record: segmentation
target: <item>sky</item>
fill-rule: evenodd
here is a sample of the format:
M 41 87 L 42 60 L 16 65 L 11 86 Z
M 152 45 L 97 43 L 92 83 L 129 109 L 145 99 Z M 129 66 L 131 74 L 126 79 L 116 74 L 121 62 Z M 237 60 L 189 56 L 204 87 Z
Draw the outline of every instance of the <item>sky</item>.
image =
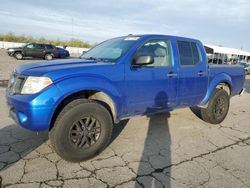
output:
M 86 0 L 44 0 L 40 1 L 32 0 L 0 0 L 0 34 L 11 32 L 18 35 L 30 35 L 34 37 L 43 37 L 51 39 L 64 39 L 68 40 L 74 38 L 94 43 L 98 43 L 109 38 L 131 34 L 161 34 L 174 35 L 194 38 L 198 39 L 207 44 L 218 45 L 246 50 L 250 52 L 250 0 L 92 0 L 94 1 Z

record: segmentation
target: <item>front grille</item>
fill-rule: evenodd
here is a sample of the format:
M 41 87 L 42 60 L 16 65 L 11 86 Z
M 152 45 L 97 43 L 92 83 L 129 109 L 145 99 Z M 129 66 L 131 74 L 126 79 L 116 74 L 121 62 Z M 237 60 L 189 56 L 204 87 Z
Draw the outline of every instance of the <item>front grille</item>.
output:
M 20 94 L 21 92 L 21 90 L 25 81 L 26 77 L 19 75 L 18 74 L 14 72 L 11 76 L 9 81 L 7 89 L 8 93 L 12 95 L 16 94 Z

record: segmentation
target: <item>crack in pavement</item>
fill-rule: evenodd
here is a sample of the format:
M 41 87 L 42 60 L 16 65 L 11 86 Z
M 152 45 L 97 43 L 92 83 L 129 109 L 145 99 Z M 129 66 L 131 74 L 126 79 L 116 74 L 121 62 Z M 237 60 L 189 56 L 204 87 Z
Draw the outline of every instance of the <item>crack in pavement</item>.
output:
M 231 175 L 238 180 L 244 185 L 248 187 L 250 187 L 250 186 L 245 183 L 241 178 L 235 175 L 228 169 L 222 166 L 218 163 L 217 162 L 218 166 L 219 166 L 226 171 Z
M 178 166 L 184 163 L 194 161 L 195 159 L 202 158 L 205 156 L 218 152 L 236 145 L 238 145 L 241 143 L 246 143 L 249 139 L 250 141 L 250 137 L 248 137 L 244 139 L 240 139 L 240 140 L 228 145 L 220 147 L 212 151 L 204 153 L 201 154 L 179 162 L 179 163 L 169 165 L 162 168 L 158 168 L 153 170 L 152 172 L 147 174 L 139 175 L 128 180 L 120 183 L 113 187 L 127 183 L 131 181 L 136 181 L 140 186 L 144 187 L 144 185 L 138 181 L 138 178 L 146 176 L 149 176 L 156 179 L 162 184 L 162 182 L 153 174 L 158 173 L 162 173 L 172 179 L 184 185 L 185 183 L 177 181 L 175 178 L 170 175 L 163 172 L 166 169 L 170 168 L 174 166 Z M 59 176 L 59 171 L 57 166 L 60 161 L 60 160 L 56 162 L 54 162 L 54 163 L 56 167 L 57 174 L 56 179 L 50 180 L 51 181 L 61 180 L 63 182 L 62 185 L 64 184 L 64 181 L 69 180 L 87 179 L 92 177 L 93 178 L 100 181 L 109 187 L 108 182 L 106 182 L 99 178 L 97 178 L 95 172 L 100 169 L 95 169 L 94 171 L 90 171 L 79 164 L 80 168 L 84 170 L 91 172 L 91 175 L 87 177 L 83 178 L 79 177 L 67 178 L 63 178 Z M 122 157 L 117 155 L 114 149 L 111 150 L 116 154 L 99 160 L 102 160 L 110 158 L 116 156 L 120 157 L 124 162 L 127 167 L 135 174 L 136 174 L 133 169 L 129 167 L 129 162 L 125 161 Z M 17 183 L 13 184 L 8 184 L 11 185 L 19 184 L 23 184 L 22 179 L 26 172 L 25 168 L 27 163 L 27 162 L 32 159 L 26 159 L 24 164 L 24 170 L 22 175 L 20 179 Z M 226 171 L 230 173 L 231 175 L 237 179 L 243 184 L 248 187 L 250 187 L 249 185 L 248 185 L 242 180 L 227 169 L 221 166 L 219 167 L 223 168 Z M 210 175 L 208 171 L 205 171 L 209 174 L 209 178 L 205 181 L 198 185 L 202 186 L 211 180 L 210 179 Z M 25 184 L 30 183 L 40 183 L 41 186 L 43 182 L 33 181 L 35 182 L 30 181 L 32 182 L 25 182 L 26 183 Z M 2 187 L 2 180 L 0 176 L 0 187 Z M 149 160 L 146 162 L 150 164 L 149 165 L 153 167 Z M 45 159 L 53 163 L 53 161 L 52 161 L 47 158 Z M 109 168 L 113 168 L 113 165 L 112 167 Z
M 215 164 L 215 167 L 220 167 L 221 168 L 232 176 L 238 180 L 244 185 L 248 187 L 250 187 L 250 185 L 246 184 L 241 178 L 237 176 L 231 171 L 229 171 L 231 170 L 221 165 L 220 163 L 213 160 L 208 159 L 204 158 L 202 159 L 210 161 Z M 200 165 L 202 165 L 201 162 Z M 244 170 L 243 172 L 245 172 Z
M 155 171 L 151 172 L 151 173 L 139 176 L 139 177 L 144 176 L 148 176 L 153 174 L 154 173 L 161 173 L 166 169 L 170 168 L 174 166 L 178 166 L 184 163 L 189 162 L 190 162 L 196 159 L 201 158 L 208 155 L 213 154 L 215 153 L 231 147 L 240 144 L 238 143 L 243 143 L 248 140 L 250 140 L 250 137 L 248 137 L 244 139 L 240 139 L 240 140 L 235 142 L 235 143 L 227 145 L 222 147 L 218 147 L 218 148 L 212 151 L 208 152 L 192 157 L 189 159 L 184 160 L 179 162 L 179 163 L 169 165 L 162 168 L 155 169 Z
M 130 167 L 129 166 L 129 162 L 123 159 L 123 157 L 116 154 L 115 150 L 111 148 L 115 155 L 100 159 L 101 160 L 103 160 L 111 158 L 115 156 L 120 157 L 125 164 L 124 166 L 128 167 L 136 176 L 126 181 L 120 183 L 114 186 L 122 185 L 131 181 L 136 181 L 139 185 L 144 186 L 138 180 L 139 177 L 149 176 L 155 178 L 159 181 L 161 181 L 154 176 L 154 173 L 163 173 L 169 177 L 178 182 L 183 184 L 183 182 L 180 182 L 175 179 L 167 174 L 164 173 L 163 171 L 174 166 L 178 166 L 184 163 L 188 162 L 193 161 L 198 158 L 202 158 L 205 156 L 221 151 L 225 149 L 233 146 L 238 145 L 241 143 L 248 143 L 246 142 L 250 140 L 250 137 L 246 137 L 248 138 L 242 139 L 238 138 L 239 140 L 231 144 L 225 145 L 227 146 L 218 147 L 217 145 L 217 149 L 204 153 L 201 154 L 179 162 L 178 163 L 169 165 L 162 168 L 156 168 L 158 169 L 153 168 L 153 166 L 150 162 L 150 160 L 146 162 L 155 170 L 150 173 L 141 175 L 136 175 L 136 172 Z M 64 178 L 59 176 L 58 164 L 61 160 L 54 162 L 45 157 L 50 162 L 55 164 L 56 170 L 56 179 L 52 179 L 55 180 L 60 180 L 63 182 L 62 186 L 64 183 L 64 181 L 69 180 L 73 180 L 91 178 L 91 177 L 96 179 L 100 181 L 109 187 L 108 182 L 103 181 L 101 178 L 97 178 L 95 172 L 100 169 L 95 169 L 94 171 L 90 171 L 79 164 L 80 168 L 84 170 L 91 172 L 91 175 L 87 177 L 83 178 L 79 177 L 68 178 Z M 23 168 L 24 170 L 22 175 L 20 179 L 16 184 L 24 184 L 22 181 L 23 178 L 26 173 L 25 169 L 27 164 L 29 160 L 33 160 L 31 159 L 23 159 L 25 163 Z M 222 167 L 223 169 L 228 171 L 233 177 L 237 178 L 240 182 L 246 186 L 250 187 L 246 184 L 245 184 L 243 180 L 233 174 L 227 169 Z M 30 181 L 32 182 L 24 182 L 26 183 L 25 184 L 30 183 L 40 183 L 41 186 L 43 182 L 33 181 L 35 182 Z M 207 179 L 209 180 L 202 182 L 199 186 L 205 185 L 208 181 L 209 182 L 210 178 Z M 2 187 L 2 179 L 0 176 L 0 187 Z M 39 153 L 40 157 L 44 155 Z M 117 166 L 113 166 L 109 168 L 113 168 Z M 122 167 L 118 165 L 117 167 Z M 7 186 L 9 185 L 4 185 Z
M 184 163 L 192 161 L 198 158 L 203 158 L 203 157 L 220 151 L 233 146 L 238 145 L 241 143 L 245 143 L 248 145 L 250 144 L 246 143 L 250 140 L 250 137 L 246 137 L 248 138 L 242 139 L 238 138 L 238 141 L 228 145 L 220 147 L 217 146 L 217 149 L 204 153 L 201 154 L 179 162 L 175 164 L 171 164 L 162 168 L 159 168 L 155 169 L 148 159 L 147 163 L 155 170 L 147 174 L 139 175 L 138 175 L 134 172 L 133 168 L 129 167 L 129 163 L 131 163 L 124 160 L 122 156 L 118 156 L 113 148 L 110 148 L 114 153 L 115 154 L 95 161 L 105 160 L 111 158 L 115 156 L 119 157 L 125 164 L 126 165 L 121 165 L 109 167 L 108 168 L 120 167 L 125 166 L 129 168 L 136 176 L 126 181 L 120 183 L 114 186 L 122 185 L 131 181 L 136 181 L 139 185 L 143 186 L 138 180 L 139 177 L 149 176 L 155 178 L 159 181 L 154 175 L 154 173 L 163 173 L 168 176 L 174 180 L 177 181 L 177 180 L 167 174 L 164 173 L 163 171 L 174 166 L 178 166 Z M 44 158 L 50 162 L 55 164 L 56 170 L 56 179 L 52 179 L 55 180 L 59 180 L 63 181 L 63 183 L 67 180 L 73 180 L 91 178 L 91 177 L 102 182 L 109 187 L 108 183 L 97 177 L 95 172 L 100 169 L 95 168 L 95 170 L 91 171 L 85 168 L 79 163 L 79 166 L 84 170 L 91 172 L 90 176 L 83 178 L 82 177 L 64 178 L 59 176 L 58 164 L 61 160 L 54 162 L 50 160 L 46 157 L 46 154 L 42 154 L 38 152 L 39 154 L 38 158 L 44 156 Z M 23 184 L 25 183 L 21 181 L 26 173 L 25 169 L 28 162 L 34 158 L 30 158 L 32 159 L 23 159 L 25 163 L 23 168 L 24 170 L 22 175 L 20 179 L 16 184 Z M 250 187 L 242 181 L 240 178 L 236 176 L 226 169 L 222 167 L 223 169 L 228 171 L 231 175 L 239 180 L 244 185 Z M 29 183 L 40 183 L 41 186 L 43 182 L 33 181 L 35 182 L 30 181 L 32 182 L 25 182 L 26 184 Z M 206 182 L 209 182 L 210 177 L 208 180 L 204 182 L 203 181 L 201 185 L 198 186 L 201 186 L 206 184 Z M 2 187 L 2 179 L 0 175 L 0 187 Z M 90 161 L 91 164 L 94 161 Z M 184 183 L 182 182 L 178 182 L 182 184 Z M 103 169 L 105 168 L 100 168 Z M 82 170 L 77 170 L 80 171 Z M 7 186 L 9 185 L 4 185 Z

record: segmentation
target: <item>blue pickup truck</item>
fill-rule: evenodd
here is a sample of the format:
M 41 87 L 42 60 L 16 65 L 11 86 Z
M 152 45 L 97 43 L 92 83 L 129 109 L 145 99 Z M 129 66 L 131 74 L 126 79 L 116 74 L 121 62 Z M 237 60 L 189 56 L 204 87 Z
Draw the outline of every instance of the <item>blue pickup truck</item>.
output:
M 118 122 L 136 115 L 147 115 L 184 107 L 199 107 L 200 113 L 203 120 L 212 124 L 217 124 L 222 122 L 228 113 L 230 97 L 242 93 L 245 76 L 243 67 L 235 65 L 208 65 L 205 51 L 201 42 L 194 39 L 180 37 L 160 35 L 129 35 L 108 40 L 101 43 L 90 50 L 77 59 L 58 60 L 47 62 L 41 62 L 22 65 L 16 68 L 10 79 L 6 94 L 11 117 L 24 128 L 35 131 L 48 130 L 50 139 L 55 151 L 64 159 L 70 161 L 83 161 L 96 155 L 108 145 L 111 137 L 114 123 Z

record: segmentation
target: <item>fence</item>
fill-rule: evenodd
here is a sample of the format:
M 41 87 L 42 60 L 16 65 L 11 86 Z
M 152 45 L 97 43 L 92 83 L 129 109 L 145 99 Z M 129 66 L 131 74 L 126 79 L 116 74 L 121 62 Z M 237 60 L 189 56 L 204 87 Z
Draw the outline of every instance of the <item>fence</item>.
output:
M 5 49 L 13 47 L 18 47 L 23 45 L 27 43 L 22 43 L 10 42 L 0 41 L 0 49 Z M 89 50 L 89 48 L 85 48 L 71 47 L 67 47 L 66 50 L 68 50 L 70 54 L 81 54 L 81 53 Z M 59 46 L 57 47 L 61 47 L 63 46 Z

